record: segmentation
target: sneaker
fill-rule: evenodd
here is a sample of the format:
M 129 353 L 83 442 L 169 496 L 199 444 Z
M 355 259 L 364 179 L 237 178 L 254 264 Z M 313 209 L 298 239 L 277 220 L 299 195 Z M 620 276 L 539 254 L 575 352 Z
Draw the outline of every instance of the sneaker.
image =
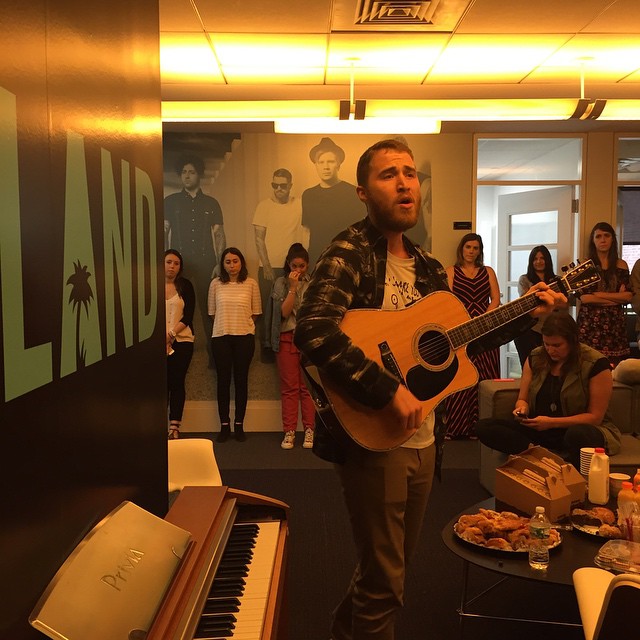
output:
M 313 447 L 314 437 L 314 431 L 310 428 L 306 428 L 305 430 L 305 434 L 304 438 L 303 447 L 308 449 Z
M 284 438 L 281 444 L 281 448 L 286 449 L 291 449 L 294 447 L 295 437 L 295 431 L 292 430 L 285 432 Z

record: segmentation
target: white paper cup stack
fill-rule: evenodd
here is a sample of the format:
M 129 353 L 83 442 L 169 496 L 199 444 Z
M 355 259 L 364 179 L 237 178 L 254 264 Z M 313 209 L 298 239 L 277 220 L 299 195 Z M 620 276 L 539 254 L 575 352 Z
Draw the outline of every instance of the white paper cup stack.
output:
M 591 463 L 591 459 L 595 452 L 595 448 L 591 447 L 585 447 L 580 449 L 580 473 L 586 478 L 588 477 Z

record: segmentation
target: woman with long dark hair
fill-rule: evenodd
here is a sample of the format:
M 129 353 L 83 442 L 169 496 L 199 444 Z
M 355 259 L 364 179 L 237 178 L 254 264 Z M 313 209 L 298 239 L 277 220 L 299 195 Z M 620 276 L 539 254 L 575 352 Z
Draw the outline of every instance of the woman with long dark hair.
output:
M 211 281 L 209 290 L 208 303 L 208 310 L 213 322 L 211 345 L 217 373 L 217 395 L 220 430 L 217 441 L 225 442 L 230 434 L 230 391 L 232 376 L 234 381 L 235 399 L 234 434 L 237 441 L 245 441 L 244 422 L 248 397 L 248 377 L 250 364 L 255 350 L 255 321 L 262 312 L 260 294 L 258 284 L 253 278 L 249 277 L 245 259 L 240 250 L 234 247 L 227 247 L 222 254 L 220 264 L 220 276 Z
M 315 419 L 315 406 L 304 380 L 301 365 L 301 353 L 293 342 L 293 337 L 297 313 L 309 282 L 309 254 L 301 243 L 294 243 L 289 247 L 284 266 L 284 276 L 279 277 L 274 283 L 270 300 L 271 323 L 270 344 L 276 355 L 280 384 L 282 412 L 282 422 L 284 437 L 280 447 L 284 449 L 292 449 L 294 445 L 299 412 L 300 410 L 304 431 L 303 448 L 313 447 Z
M 520 276 L 518 283 L 518 291 L 520 296 L 525 295 L 533 285 L 542 282 L 549 284 L 556 278 L 551 255 L 547 247 L 542 244 L 533 248 L 529 255 L 527 273 Z M 545 317 L 540 317 L 536 325 L 521 335 L 515 338 L 514 341 L 519 357 L 522 368 L 528 356 L 534 348 L 542 345 L 542 337 L 541 330 Z
M 195 307 L 195 291 L 190 281 L 181 276 L 184 267 L 182 256 L 177 250 L 169 249 L 164 253 L 166 329 L 167 376 L 169 412 L 169 424 L 168 439 L 178 439 L 185 401 L 185 379 L 192 358 L 194 345 L 193 318 Z
M 633 294 L 630 283 L 630 275 L 627 263 L 619 257 L 617 238 L 613 228 L 608 222 L 599 222 L 593 228 L 590 235 L 588 252 L 601 276 L 601 280 L 581 295 L 577 319 L 580 341 L 601 352 L 614 366 L 630 355 L 630 350 L 624 308 L 630 301 Z
M 475 317 L 500 306 L 500 292 L 495 272 L 492 268 L 484 265 L 483 243 L 481 236 L 475 233 L 467 233 L 461 240 L 457 248 L 457 257 L 456 264 L 446 268 L 449 285 L 453 293 L 461 300 L 470 316 Z M 477 385 L 449 396 L 445 401 L 445 408 L 447 424 L 447 438 L 469 438 L 475 435 L 473 429 L 478 417 L 478 396 Z M 499 352 L 496 348 L 470 357 L 479 374 L 479 380 L 496 378 L 500 377 Z
M 513 418 L 506 420 L 491 418 L 480 420 L 476 426 L 478 437 L 488 447 L 510 454 L 520 453 L 533 443 L 557 452 L 579 469 L 580 447 L 604 447 L 611 456 L 620 450 L 620 432 L 611 419 L 608 410 L 613 384 L 609 360 L 597 351 L 579 341 L 577 324 L 568 313 L 560 311 L 549 316 L 542 326 L 543 346 L 533 350 L 524 365 L 518 398 L 513 411 Z

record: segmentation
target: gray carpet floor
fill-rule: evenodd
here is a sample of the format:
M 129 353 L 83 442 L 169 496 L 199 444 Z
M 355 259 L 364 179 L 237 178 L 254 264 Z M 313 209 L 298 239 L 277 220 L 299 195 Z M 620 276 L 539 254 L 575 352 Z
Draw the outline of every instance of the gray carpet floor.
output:
M 293 450 L 281 450 L 281 432 L 247 434 L 247 442 L 239 443 L 232 439 L 214 447 L 224 484 L 280 499 L 290 505 L 290 537 L 288 579 L 289 609 L 287 619 L 290 640 L 328 640 L 332 610 L 343 594 L 355 565 L 355 555 L 346 511 L 337 477 L 331 465 L 319 459 L 309 450 L 303 449 L 301 434 Z M 396 640 L 493 640 L 516 636 L 521 640 L 537 640 L 542 636 L 549 640 L 579 640 L 583 638 L 581 630 L 469 618 L 462 626 L 457 611 L 462 589 L 462 560 L 446 548 L 441 538 L 442 527 L 457 513 L 488 496 L 478 481 L 479 446 L 476 441 L 450 441 L 445 443 L 442 482 L 435 481 L 424 523 L 421 542 L 407 577 L 406 602 L 397 622 Z M 484 596 L 477 604 L 478 611 L 494 615 L 529 616 L 532 604 L 549 619 L 579 620 L 573 588 L 557 587 L 527 581 L 510 579 Z M 500 576 L 473 566 L 470 570 L 470 588 L 472 593 L 480 593 L 494 584 Z
M 280 446 L 282 439 L 282 432 L 261 432 L 257 433 L 248 433 L 246 441 L 242 443 L 237 442 L 232 438 L 222 444 L 214 443 L 214 449 L 218 465 L 222 472 L 226 469 L 323 469 L 332 468 L 332 465 L 316 457 L 311 450 L 302 448 L 303 433 L 298 432 L 295 447 L 290 450 L 283 450 Z M 444 448 L 443 468 L 462 469 L 479 469 L 479 441 L 456 440 L 446 442 Z M 187 433 L 183 436 L 215 439 L 215 434 L 199 433 Z

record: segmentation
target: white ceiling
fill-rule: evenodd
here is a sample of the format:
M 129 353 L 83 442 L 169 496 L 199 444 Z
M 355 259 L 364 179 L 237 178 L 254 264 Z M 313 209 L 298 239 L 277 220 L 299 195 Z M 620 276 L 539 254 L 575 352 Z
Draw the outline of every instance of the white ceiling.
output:
M 300 3 L 289 0 L 160 0 L 162 100 L 336 100 L 348 98 L 350 75 L 353 69 L 356 99 L 392 99 L 571 98 L 580 96 L 580 58 L 592 58 L 584 63 L 585 97 L 640 99 L 640 0 L 306 0 Z M 355 21 L 356 11 L 366 14 L 377 9 L 372 22 L 364 24 Z M 396 15 L 404 15 L 408 24 L 397 24 Z M 420 16 L 432 12 L 431 23 Z

